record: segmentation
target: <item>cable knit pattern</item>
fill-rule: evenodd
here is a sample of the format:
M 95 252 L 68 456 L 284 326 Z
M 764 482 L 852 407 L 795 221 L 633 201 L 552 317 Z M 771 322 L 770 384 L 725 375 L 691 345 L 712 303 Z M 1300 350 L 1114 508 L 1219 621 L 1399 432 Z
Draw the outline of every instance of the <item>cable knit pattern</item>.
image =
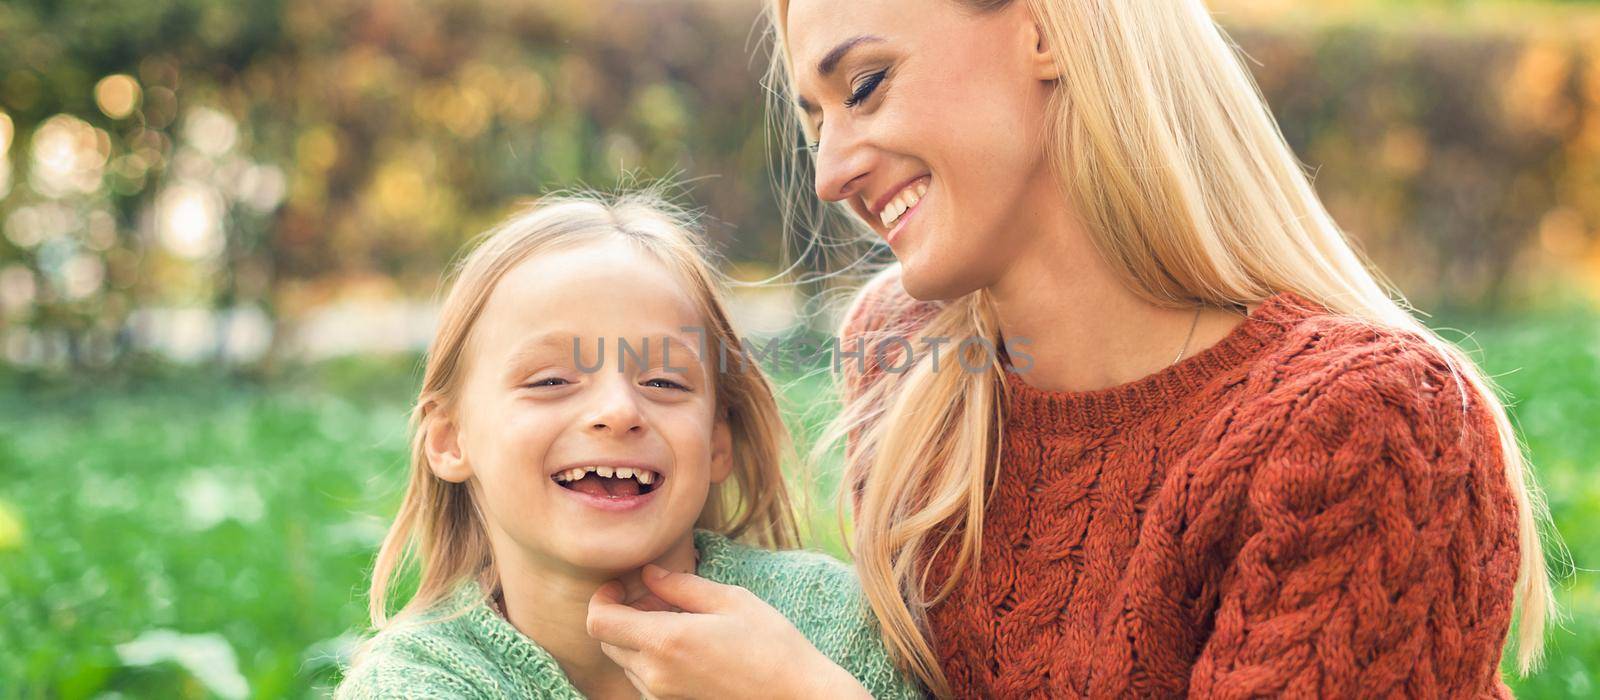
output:
M 953 596 L 930 611 L 929 627 L 944 670 L 959 697 L 1287 696 L 1296 697 L 1510 697 L 1497 668 L 1510 622 L 1518 558 L 1515 506 L 1491 415 L 1471 386 L 1456 381 L 1438 352 L 1413 336 L 1338 316 L 1293 292 L 1273 296 L 1221 341 L 1169 368 L 1127 384 L 1088 392 L 1039 391 L 1010 369 L 1000 474 L 985 515 L 980 572 L 964 576 Z M 885 309 L 921 316 L 935 307 L 909 301 L 893 274 L 876 278 L 846 318 L 845 338 L 886 325 Z M 864 375 L 847 364 L 843 378 L 848 393 L 886 375 L 871 364 Z M 951 571 L 953 546 L 932 559 L 936 583 Z
M 467 583 L 432 611 L 413 621 L 396 623 L 376 634 L 367 651 L 346 674 L 336 696 L 342 700 L 407 698 L 582 699 L 554 658 L 497 613 L 489 604 L 476 583 Z M 803 551 L 769 551 L 737 543 L 711 531 L 695 530 L 694 539 L 701 558 L 696 574 L 714 581 L 746 588 L 786 616 L 819 650 L 854 675 L 877 698 L 920 698 L 918 687 L 892 665 L 851 568 L 825 554 Z

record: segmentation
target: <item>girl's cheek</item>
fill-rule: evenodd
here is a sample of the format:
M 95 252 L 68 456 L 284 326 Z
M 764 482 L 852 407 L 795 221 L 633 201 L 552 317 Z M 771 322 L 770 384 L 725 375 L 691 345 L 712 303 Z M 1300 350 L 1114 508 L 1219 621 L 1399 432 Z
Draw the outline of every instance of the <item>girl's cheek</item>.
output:
M 505 447 L 512 449 L 530 449 L 549 443 L 566 423 L 566 419 L 557 412 L 534 405 L 522 404 L 507 412 L 495 423 L 496 427 L 491 438 L 502 442 Z

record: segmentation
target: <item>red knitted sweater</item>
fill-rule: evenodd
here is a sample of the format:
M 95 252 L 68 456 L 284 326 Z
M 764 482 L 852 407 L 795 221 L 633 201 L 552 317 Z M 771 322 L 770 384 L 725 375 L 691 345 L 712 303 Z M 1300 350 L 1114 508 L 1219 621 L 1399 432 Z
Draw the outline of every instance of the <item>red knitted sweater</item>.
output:
M 1287 291 L 1269 299 L 1221 341 L 1164 370 L 1120 386 L 1085 392 L 1040 391 L 1011 369 L 997 490 L 988 496 L 979 572 L 963 576 L 952 596 L 929 611 L 929 633 L 957 697 L 1289 696 L 1300 697 L 1509 697 L 1497 668 L 1509 626 L 1518 561 L 1516 510 L 1491 416 L 1471 387 L 1457 384 L 1437 352 L 1417 339 L 1338 316 Z M 868 286 L 847 315 L 842 341 L 847 350 L 889 320 L 921 319 L 938 305 L 912 301 L 891 271 Z M 844 362 L 846 397 L 886 375 L 869 361 L 865 375 Z M 935 584 L 951 572 L 951 546 L 932 561 Z

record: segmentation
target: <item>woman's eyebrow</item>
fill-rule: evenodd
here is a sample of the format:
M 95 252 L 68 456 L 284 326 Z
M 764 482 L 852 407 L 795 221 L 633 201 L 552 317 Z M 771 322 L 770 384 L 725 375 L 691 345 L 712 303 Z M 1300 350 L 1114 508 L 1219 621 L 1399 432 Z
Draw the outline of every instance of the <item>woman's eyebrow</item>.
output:
M 839 43 L 818 62 L 816 70 L 821 77 L 829 77 L 850 51 L 859 45 L 869 43 L 877 43 L 885 41 L 883 37 L 875 35 L 859 35 Z M 808 115 L 814 115 L 817 110 L 816 106 L 803 97 L 798 97 L 797 102 L 798 107 Z
M 883 37 L 875 35 L 860 35 L 841 42 L 825 55 L 818 63 L 816 70 L 820 76 L 827 77 L 831 75 L 837 66 L 848 53 L 857 46 L 864 43 L 876 43 L 885 41 Z

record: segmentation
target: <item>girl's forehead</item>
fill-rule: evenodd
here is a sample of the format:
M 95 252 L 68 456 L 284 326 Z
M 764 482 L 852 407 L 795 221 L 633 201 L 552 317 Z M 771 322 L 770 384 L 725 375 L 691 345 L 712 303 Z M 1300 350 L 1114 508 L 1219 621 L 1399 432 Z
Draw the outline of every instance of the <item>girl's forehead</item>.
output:
M 677 345 L 695 346 L 693 339 L 707 331 L 692 289 L 663 265 L 638 252 L 628 255 L 607 255 L 605 250 L 577 250 L 537 256 L 511 269 L 496 286 L 476 324 L 479 337 L 489 342 L 485 348 L 521 345 L 532 337 L 540 347 L 558 341 L 569 353 L 575 341 L 582 347 L 594 347 L 600 338 L 607 338 L 608 353 L 622 339 L 628 339 L 633 350 L 642 351 L 648 338 L 650 354 L 659 354 L 665 338 L 674 338 Z

